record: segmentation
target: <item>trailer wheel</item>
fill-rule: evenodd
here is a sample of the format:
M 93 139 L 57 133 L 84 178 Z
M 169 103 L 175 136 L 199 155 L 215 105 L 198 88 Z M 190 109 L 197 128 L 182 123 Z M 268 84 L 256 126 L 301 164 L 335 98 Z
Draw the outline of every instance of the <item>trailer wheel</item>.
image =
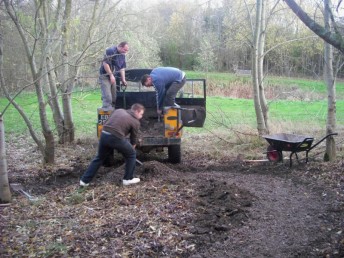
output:
M 181 145 L 171 145 L 169 146 L 168 147 L 168 156 L 169 162 L 176 164 L 181 162 Z
M 269 161 L 274 162 L 278 162 L 283 160 L 283 156 L 282 151 L 275 150 L 273 146 L 269 145 L 267 149 L 267 157 Z

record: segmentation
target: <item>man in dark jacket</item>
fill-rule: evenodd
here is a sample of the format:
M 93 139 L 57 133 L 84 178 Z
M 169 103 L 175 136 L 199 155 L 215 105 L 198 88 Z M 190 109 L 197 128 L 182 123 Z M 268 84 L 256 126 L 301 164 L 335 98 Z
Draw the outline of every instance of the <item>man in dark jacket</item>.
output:
M 88 168 L 81 178 L 80 182 L 80 186 L 88 186 L 90 182 L 96 174 L 99 168 L 107 157 L 113 154 L 114 149 L 123 155 L 125 159 L 125 173 L 123 179 L 123 185 L 128 185 L 140 182 L 140 178 L 135 178 L 134 174 L 136 162 L 136 153 L 135 149 L 138 139 L 138 135 L 140 127 L 140 120 L 144 113 L 144 107 L 140 104 L 133 104 L 130 110 L 119 109 L 115 110 L 104 124 L 98 147 L 98 152 L 96 156 L 92 161 Z M 130 142 L 126 137 L 130 134 Z
M 102 108 L 107 110 L 111 110 L 115 108 L 116 98 L 118 89 L 121 81 L 123 85 L 127 85 L 125 77 L 126 60 L 125 56 L 129 49 L 128 43 L 124 41 L 115 46 L 110 47 L 106 49 L 106 52 L 99 71 L 99 82 L 101 87 L 102 97 Z
M 172 106 L 179 107 L 179 105 L 175 103 L 175 98 L 178 92 L 184 85 L 186 81 L 185 72 L 173 67 L 158 67 L 153 69 L 150 75 L 146 74 L 142 76 L 141 81 L 142 85 L 149 87 L 153 86 L 155 88 L 157 95 L 157 110 L 159 114 L 164 106 Z

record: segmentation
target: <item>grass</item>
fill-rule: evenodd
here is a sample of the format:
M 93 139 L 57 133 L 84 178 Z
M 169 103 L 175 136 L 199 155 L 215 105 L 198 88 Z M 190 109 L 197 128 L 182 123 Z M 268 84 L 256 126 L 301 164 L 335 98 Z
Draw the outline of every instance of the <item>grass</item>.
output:
M 224 97 L 207 97 L 207 117 L 205 126 L 205 130 L 216 128 L 235 128 L 246 127 L 255 128 L 256 124 L 256 120 L 253 101 L 245 99 L 235 99 Z M 273 125 L 287 122 L 293 124 L 298 125 L 300 128 L 309 126 L 324 127 L 326 122 L 327 109 L 327 105 L 326 101 L 297 101 L 277 100 L 269 102 L 270 114 L 270 121 Z M 96 133 L 97 113 L 97 109 L 100 105 L 100 93 L 97 91 L 86 93 L 75 93 L 73 99 L 73 111 L 76 130 L 76 135 L 91 135 Z M 27 129 L 23 121 L 16 110 L 11 106 L 4 115 L 5 129 L 5 133 L 16 134 L 25 134 Z M 34 94 L 27 94 L 17 99 L 17 102 L 21 104 L 33 122 L 36 131 L 40 131 L 38 112 Z M 337 124 L 344 124 L 344 101 L 337 101 Z M 284 128 L 283 131 L 289 131 L 296 128 Z M 188 132 L 199 131 L 198 127 Z M 2 99 L 0 103 L 1 105 L 6 102 Z
M 313 92 L 327 95 L 327 89 L 324 81 L 320 80 L 308 79 L 304 78 L 282 77 L 274 76 L 270 76 L 266 78 L 265 83 L 266 87 L 269 86 L 276 87 L 278 86 L 283 88 L 288 89 L 298 88 L 306 92 Z M 210 72 L 210 73 L 190 71 L 187 71 L 187 78 L 206 78 L 210 83 L 214 81 L 218 84 L 244 83 L 248 83 L 251 84 L 251 76 L 236 76 L 235 74 L 227 73 Z M 336 83 L 336 87 L 337 99 L 344 99 L 344 82 L 337 80 Z
M 282 131 L 286 132 L 305 131 L 316 128 L 325 128 L 327 112 L 327 107 L 326 94 L 324 94 L 324 100 L 311 101 L 269 100 L 269 108 L 271 131 Z M 204 129 L 196 128 L 186 128 L 188 132 L 200 133 L 211 130 L 234 129 L 246 128 L 252 131 L 256 131 L 256 119 L 253 100 L 214 96 L 207 96 L 207 117 Z M 100 90 L 97 88 L 86 91 L 76 91 L 73 95 L 73 113 L 76 132 L 76 138 L 84 135 L 91 136 L 96 135 L 97 109 L 101 104 L 100 95 Z M 224 73 L 207 73 L 193 72 L 187 71 L 188 78 L 205 78 L 214 86 L 219 85 L 220 92 L 226 88 L 226 84 L 237 82 L 237 87 L 241 87 L 243 79 L 250 81 L 250 77 L 240 78 L 232 74 Z M 32 122 L 36 131 L 41 131 L 36 96 L 32 93 L 26 93 L 21 95 L 15 100 L 20 104 L 27 114 Z M 313 81 L 305 79 L 279 78 L 273 77 L 268 79 L 268 83 L 283 85 L 293 85 L 307 91 L 315 91 L 322 92 L 325 86 L 322 81 Z M 11 134 L 26 134 L 27 129 L 22 119 L 14 108 L 11 105 L 4 115 L 5 132 Z M 337 100 L 337 125 L 344 124 L 344 100 Z M 5 98 L 0 98 L 0 112 L 8 102 Z M 337 83 L 337 91 L 342 91 L 344 88 L 344 83 Z M 52 122 L 52 116 L 49 108 L 47 108 L 48 115 Z M 248 87 L 246 91 L 251 90 Z

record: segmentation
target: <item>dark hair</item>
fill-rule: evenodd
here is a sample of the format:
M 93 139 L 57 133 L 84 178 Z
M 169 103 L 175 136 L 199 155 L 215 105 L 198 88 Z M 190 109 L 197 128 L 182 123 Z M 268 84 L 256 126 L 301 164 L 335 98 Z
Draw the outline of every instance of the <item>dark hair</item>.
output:
M 136 103 L 132 105 L 131 108 L 132 111 L 138 111 L 145 110 L 145 107 L 142 105 L 138 103 Z
M 144 74 L 141 78 L 141 84 L 144 85 L 147 80 L 148 79 L 150 75 L 146 74 Z
M 128 45 L 128 42 L 127 41 L 124 41 L 118 44 L 119 47 L 125 47 L 123 46 Z

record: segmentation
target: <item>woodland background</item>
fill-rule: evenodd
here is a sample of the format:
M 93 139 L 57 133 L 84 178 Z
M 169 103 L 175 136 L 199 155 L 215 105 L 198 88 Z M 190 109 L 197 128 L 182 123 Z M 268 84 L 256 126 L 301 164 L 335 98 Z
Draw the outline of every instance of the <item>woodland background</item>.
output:
M 240 1 L 219 0 L 205 1 L 194 0 L 156 1 L 82 1 L 75 0 L 70 2 L 71 13 L 68 22 L 64 21 L 65 1 L 10 1 L 23 27 L 30 51 L 39 63 L 45 61 L 40 59 L 49 49 L 54 72 L 61 83 L 62 69 L 67 56 L 70 67 L 78 68 L 77 71 L 70 68 L 69 75 L 81 83 L 90 82 L 90 78 L 97 78 L 99 65 L 106 48 L 125 40 L 129 42 L 130 48 L 127 58 L 129 68 L 137 68 L 154 67 L 160 65 L 177 67 L 187 70 L 233 72 L 237 69 L 251 69 L 251 49 L 253 38 L 255 8 L 256 0 Z M 291 11 L 284 2 L 285 1 L 267 1 L 267 12 L 266 51 L 264 65 L 265 75 L 298 76 L 322 79 L 323 69 L 323 41 L 305 26 Z M 13 23 L 3 11 L 1 25 L 4 58 L 3 60 L 5 85 L 10 92 L 16 92 L 32 80 L 25 47 Z M 322 1 L 307 1 L 301 1 L 301 6 L 316 19 L 322 20 Z M 68 42 L 63 46 L 63 29 L 67 24 L 70 29 Z M 337 76 L 343 76 L 341 68 Z M 38 10 L 39 4 L 45 7 Z M 39 66 L 41 70 L 47 66 Z M 336 55 L 341 60 L 342 56 Z
M 326 126 L 327 134 L 336 130 L 335 111 L 335 78 L 342 78 L 342 54 L 335 49 L 343 50 L 340 46 L 331 47 L 306 27 L 291 10 L 295 0 L 259 0 L 231 1 L 225 0 L 197 1 L 130 1 L 126 0 L 108 1 L 95 0 L 89 1 L 67 0 L 51 1 L 47 0 L 33 1 L 20 1 L 2 1 L 0 7 L 1 36 L 0 67 L 1 96 L 5 97 L 7 101 L 0 114 L 0 122 L 6 118 L 6 111 L 11 105 L 17 110 L 28 129 L 29 133 L 42 155 L 43 164 L 55 163 L 56 143 L 72 143 L 75 139 L 75 125 L 72 103 L 73 93 L 97 86 L 98 69 L 106 48 L 122 41 L 129 41 L 130 49 L 127 59 L 128 68 L 150 68 L 158 66 L 174 66 L 184 70 L 202 71 L 205 78 L 209 72 L 238 73 L 252 70 L 253 97 L 259 135 L 269 132 L 269 109 L 264 90 L 264 79 L 268 76 L 306 77 L 321 80 L 324 73 L 328 92 L 328 114 Z M 332 4 L 331 0 L 313 1 L 299 1 L 301 6 L 313 20 L 315 24 L 323 24 L 324 30 L 335 34 L 337 42 L 341 43 L 342 33 L 341 0 Z M 37 112 L 26 112 L 17 97 L 25 92 L 35 92 L 37 99 Z M 330 160 L 335 157 L 335 144 L 327 142 L 327 152 Z M 1 154 L 0 170 L 6 174 L 5 155 Z M 4 135 L 0 135 L 0 152 L 5 154 L 4 141 Z M 40 128 L 36 129 L 33 124 L 33 116 L 39 117 Z

